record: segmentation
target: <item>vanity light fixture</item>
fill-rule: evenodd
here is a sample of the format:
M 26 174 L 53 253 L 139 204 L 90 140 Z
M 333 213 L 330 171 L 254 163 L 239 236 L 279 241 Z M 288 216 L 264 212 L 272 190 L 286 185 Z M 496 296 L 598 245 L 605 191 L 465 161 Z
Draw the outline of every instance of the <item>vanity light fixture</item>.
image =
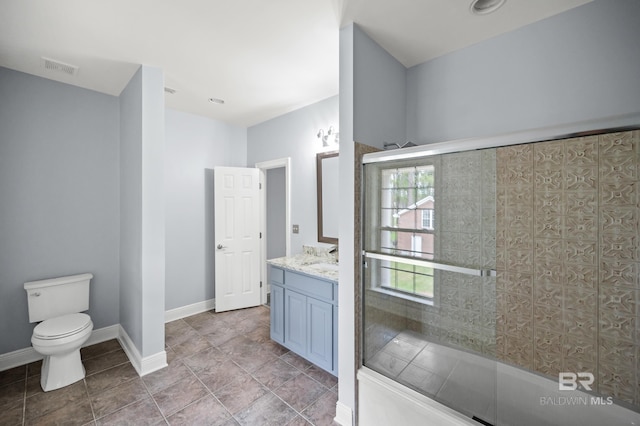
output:
M 223 105 L 225 102 L 223 99 L 215 98 L 212 97 L 207 100 L 211 103 L 218 104 Z
M 337 145 L 339 144 L 339 132 L 336 132 L 333 126 L 329 126 L 328 130 L 320 129 L 317 134 L 317 138 L 321 139 L 323 144 L 322 147 L 326 147 L 330 146 L 330 140 L 333 139 L 332 142 Z
M 470 6 L 471 13 L 478 15 L 485 15 L 494 12 L 502 6 L 503 6 L 506 0 L 473 0 Z

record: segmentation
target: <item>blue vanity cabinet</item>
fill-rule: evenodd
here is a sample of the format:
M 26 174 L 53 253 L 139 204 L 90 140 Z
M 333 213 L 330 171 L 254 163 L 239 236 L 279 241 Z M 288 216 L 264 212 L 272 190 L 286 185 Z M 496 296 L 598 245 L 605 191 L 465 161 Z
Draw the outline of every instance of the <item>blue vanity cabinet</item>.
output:
M 308 296 L 307 301 L 307 354 L 310 361 L 326 370 L 332 371 L 333 366 L 333 306 L 329 303 L 317 300 Z
M 270 268 L 269 272 L 270 286 L 270 334 L 272 339 L 280 344 L 284 344 L 284 305 L 285 301 L 284 294 L 284 271 L 278 268 Z
M 332 374 L 337 375 L 337 332 L 338 328 L 337 319 L 337 282 L 277 267 L 270 265 L 271 303 L 271 338 L 299 355 Z
M 307 343 L 307 329 L 306 325 L 307 301 L 307 297 L 298 293 L 285 288 L 285 310 L 284 314 L 285 330 L 285 340 L 284 344 L 293 351 L 299 354 L 305 354 Z
M 271 281 L 270 302 L 270 315 L 271 337 L 273 340 L 281 344 L 284 344 L 284 314 L 285 310 L 284 305 L 285 301 L 284 294 L 284 288 Z

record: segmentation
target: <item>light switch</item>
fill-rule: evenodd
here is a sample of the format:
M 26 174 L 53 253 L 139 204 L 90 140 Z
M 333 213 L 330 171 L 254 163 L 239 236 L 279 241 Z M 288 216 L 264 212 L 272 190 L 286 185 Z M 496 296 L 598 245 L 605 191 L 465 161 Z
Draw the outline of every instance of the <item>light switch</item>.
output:
M 295 224 L 294 226 L 293 224 L 293 232 L 294 234 L 298 234 L 299 232 L 299 225 Z

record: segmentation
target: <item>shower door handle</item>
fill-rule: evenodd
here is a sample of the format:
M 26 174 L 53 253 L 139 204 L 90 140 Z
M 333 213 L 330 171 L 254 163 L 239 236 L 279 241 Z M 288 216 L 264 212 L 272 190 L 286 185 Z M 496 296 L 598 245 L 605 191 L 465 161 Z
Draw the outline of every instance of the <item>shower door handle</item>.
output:
M 402 263 L 431 268 L 450 272 L 454 272 L 483 277 L 496 276 L 496 271 L 491 269 L 483 269 L 471 268 L 460 266 L 436 262 L 418 259 L 417 258 L 386 254 L 375 252 L 368 252 L 364 251 L 363 254 L 365 258 L 390 261 L 398 261 Z

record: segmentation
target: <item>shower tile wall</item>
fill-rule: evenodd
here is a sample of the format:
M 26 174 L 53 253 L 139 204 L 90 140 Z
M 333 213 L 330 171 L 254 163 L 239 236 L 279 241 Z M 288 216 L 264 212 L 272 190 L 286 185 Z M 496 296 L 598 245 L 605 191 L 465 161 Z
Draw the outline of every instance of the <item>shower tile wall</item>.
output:
M 432 305 L 420 303 L 366 289 L 364 320 L 366 325 L 365 354 L 373 355 L 401 332 L 408 330 L 423 334 L 429 339 L 491 356 L 495 356 L 495 336 L 496 312 L 495 277 L 483 278 L 463 274 L 434 270 L 434 296 Z M 435 169 L 435 214 L 434 257 L 435 261 L 473 268 L 495 269 L 496 150 L 484 150 L 443 155 L 430 159 Z
M 435 260 L 465 267 L 481 269 L 495 269 L 495 257 L 496 150 L 483 150 L 443 155 L 441 161 L 441 169 L 436 171 L 436 243 Z M 439 341 L 462 347 L 476 352 L 495 355 L 495 278 L 485 278 L 451 272 L 435 271 L 435 312 L 427 312 L 426 324 L 439 324 Z
M 638 320 L 640 307 L 638 273 L 640 250 L 638 239 L 638 180 L 640 131 L 629 132 L 506 147 L 497 149 L 497 232 L 496 236 L 497 300 L 496 352 L 498 358 L 557 379 L 559 372 L 592 372 L 595 377 L 594 390 L 640 406 L 639 378 L 640 324 Z

